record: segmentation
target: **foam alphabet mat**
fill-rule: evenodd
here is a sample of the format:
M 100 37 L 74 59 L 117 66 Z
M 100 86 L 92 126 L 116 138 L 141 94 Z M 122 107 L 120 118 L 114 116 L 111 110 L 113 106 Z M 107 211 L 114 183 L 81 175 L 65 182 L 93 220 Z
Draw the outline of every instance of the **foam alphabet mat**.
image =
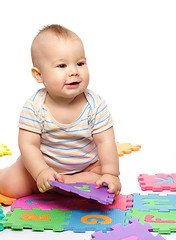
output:
M 142 230 L 148 238 L 138 238 L 139 232 L 137 231 L 132 235 L 121 235 L 126 239 L 158 239 L 156 240 L 164 239 L 159 236 L 161 235 L 153 236 L 149 236 L 144 227 L 139 226 L 138 224 L 142 224 L 142 226 L 150 226 L 145 224 L 150 224 L 152 231 L 157 232 L 160 234 L 171 234 L 172 232 L 176 232 L 176 194 L 171 194 L 165 195 L 153 194 L 143 195 L 138 193 L 134 193 L 129 195 L 123 195 L 115 196 L 112 204 L 106 205 L 100 203 L 92 199 L 81 197 L 77 197 L 61 196 L 56 193 L 41 193 L 37 194 L 34 194 L 14 200 L 14 201 L 11 207 L 11 211 L 6 214 L 5 218 L 2 212 L 1 215 L 0 229 L 9 228 L 17 230 L 21 230 L 24 228 L 28 228 L 35 231 L 43 231 L 48 229 L 59 232 L 68 230 L 73 232 L 100 231 L 105 235 L 99 234 L 92 235 L 93 239 L 99 239 L 100 235 L 104 240 L 103 236 L 109 237 L 112 235 L 106 235 L 109 230 L 113 236 L 114 231 L 120 231 L 120 235 L 123 228 L 128 230 L 127 225 L 132 224 L 144 230 Z M 130 219 L 138 218 L 139 221 Z M 115 225 L 119 226 L 114 228 Z M 132 233 L 130 229 L 130 234 Z

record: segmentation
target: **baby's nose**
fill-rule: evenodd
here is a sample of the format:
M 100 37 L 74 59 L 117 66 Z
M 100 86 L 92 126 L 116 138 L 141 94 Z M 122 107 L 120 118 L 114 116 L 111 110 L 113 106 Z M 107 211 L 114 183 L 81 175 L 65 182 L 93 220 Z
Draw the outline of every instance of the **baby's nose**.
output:
M 78 74 L 78 70 L 76 66 L 71 66 L 69 70 L 69 76 L 77 76 Z

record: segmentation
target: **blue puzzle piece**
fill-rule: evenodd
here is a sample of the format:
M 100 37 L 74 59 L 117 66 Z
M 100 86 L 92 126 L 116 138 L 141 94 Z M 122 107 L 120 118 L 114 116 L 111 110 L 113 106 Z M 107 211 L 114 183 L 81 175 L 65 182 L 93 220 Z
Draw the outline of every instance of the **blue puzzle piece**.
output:
M 161 211 L 166 211 L 175 210 L 176 208 L 176 195 L 174 194 L 169 194 L 165 196 L 162 196 L 158 194 L 155 194 L 141 195 L 137 193 L 134 193 L 133 196 L 133 208 L 140 209 L 138 210 L 143 210 L 145 211 L 155 209 Z
M 91 210 L 88 211 L 72 210 L 71 218 L 69 220 L 69 224 L 67 225 L 63 225 L 61 226 L 65 229 L 63 230 L 68 230 L 76 232 L 94 231 L 98 231 L 100 230 L 103 232 L 109 231 L 111 226 L 115 224 L 120 223 L 124 226 L 125 225 L 124 220 L 125 222 L 125 215 L 127 211 L 120 211 L 117 209 L 110 209 L 109 211 Z

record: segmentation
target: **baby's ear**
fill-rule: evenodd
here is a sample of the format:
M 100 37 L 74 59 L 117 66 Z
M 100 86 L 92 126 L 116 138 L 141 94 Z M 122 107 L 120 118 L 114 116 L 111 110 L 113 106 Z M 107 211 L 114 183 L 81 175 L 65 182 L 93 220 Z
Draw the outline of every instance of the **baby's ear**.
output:
M 43 78 L 42 80 L 41 74 L 39 69 L 35 67 L 32 67 L 31 71 L 33 76 L 38 83 L 43 83 Z

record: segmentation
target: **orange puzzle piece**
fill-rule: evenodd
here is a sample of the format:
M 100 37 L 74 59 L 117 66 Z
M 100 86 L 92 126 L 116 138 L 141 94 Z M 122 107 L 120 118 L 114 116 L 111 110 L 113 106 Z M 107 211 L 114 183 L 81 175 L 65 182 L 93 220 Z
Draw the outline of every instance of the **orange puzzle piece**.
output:
M 132 152 L 133 151 L 138 151 L 141 147 L 141 145 L 132 145 L 129 143 L 122 143 L 116 142 L 117 149 L 118 153 L 119 156 L 123 156 L 124 154 L 128 154 Z
M 0 203 L 3 203 L 5 205 L 12 205 L 13 201 L 17 199 L 13 198 L 11 198 L 4 195 L 0 194 Z

